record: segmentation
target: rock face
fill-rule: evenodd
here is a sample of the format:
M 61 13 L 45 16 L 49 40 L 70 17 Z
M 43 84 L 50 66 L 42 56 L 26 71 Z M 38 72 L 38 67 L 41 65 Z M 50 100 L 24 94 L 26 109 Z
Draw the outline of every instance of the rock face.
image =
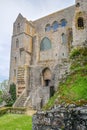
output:
M 64 108 L 66 107 L 56 107 L 56 108 L 46 112 L 36 112 L 38 113 L 33 116 L 33 130 L 87 130 L 87 106 L 81 107 L 71 106 L 67 106 L 69 107 Z
M 57 90 L 59 82 L 63 80 L 65 76 L 66 78 L 68 71 L 69 73 L 69 62 L 68 58 L 72 47 L 81 46 L 87 41 L 87 0 L 81 1 L 83 0 L 76 0 L 75 5 L 47 16 L 34 21 L 29 21 L 20 14 L 18 16 L 13 26 L 12 44 L 11 47 L 11 54 L 10 71 L 9 84 L 15 83 L 16 85 L 16 90 L 18 99 L 17 104 L 20 107 L 21 98 L 24 93 L 26 98 L 27 99 L 23 101 L 22 105 L 23 107 L 27 100 L 27 104 L 30 104 L 31 104 L 34 109 L 41 109 L 42 106 L 46 104 L 50 97 L 54 94 L 53 92 Z M 28 102 L 27 98 L 28 100 L 29 98 L 29 103 Z M 16 107 L 16 103 L 15 106 Z

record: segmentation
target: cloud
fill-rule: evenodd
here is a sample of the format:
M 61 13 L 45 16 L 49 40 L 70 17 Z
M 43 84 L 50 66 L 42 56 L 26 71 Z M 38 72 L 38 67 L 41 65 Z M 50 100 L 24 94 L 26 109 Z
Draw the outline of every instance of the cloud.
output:
M 26 0 L 3 0 L 0 4 L 0 82 L 4 80 L 4 79 L 8 79 L 9 77 L 9 72 L 10 56 L 11 40 L 13 25 L 13 23 L 16 19 L 19 13 L 20 13 L 29 20 L 34 20 L 44 16 L 61 9 L 63 8 L 71 5 L 74 4 L 75 0 L 63 0 L 65 1 L 57 0 Z

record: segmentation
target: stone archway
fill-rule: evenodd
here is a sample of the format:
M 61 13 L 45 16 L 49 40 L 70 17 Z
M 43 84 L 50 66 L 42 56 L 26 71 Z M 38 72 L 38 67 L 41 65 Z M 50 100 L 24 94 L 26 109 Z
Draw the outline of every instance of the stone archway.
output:
M 51 72 L 49 68 L 45 68 L 42 72 L 42 81 L 43 79 L 42 84 L 44 86 L 50 86 L 51 80 Z

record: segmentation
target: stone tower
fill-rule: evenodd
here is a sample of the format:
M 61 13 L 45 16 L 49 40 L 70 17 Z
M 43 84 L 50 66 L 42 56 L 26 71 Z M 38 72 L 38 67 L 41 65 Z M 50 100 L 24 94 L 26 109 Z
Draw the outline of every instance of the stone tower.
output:
M 17 84 L 16 85 L 17 95 L 18 98 L 20 96 L 24 89 L 25 89 L 27 93 L 29 86 L 28 87 L 29 78 L 29 68 L 31 60 L 32 50 L 32 39 L 34 32 L 34 28 L 31 22 L 27 21 L 26 18 L 25 18 L 20 14 L 19 14 L 15 22 L 14 21 L 13 30 L 12 42 L 11 51 L 11 58 L 10 75 L 10 84 L 13 83 Z
M 73 46 L 80 46 L 78 45 L 82 46 L 87 40 L 87 0 L 76 0 L 75 7 L 75 12 L 73 20 Z

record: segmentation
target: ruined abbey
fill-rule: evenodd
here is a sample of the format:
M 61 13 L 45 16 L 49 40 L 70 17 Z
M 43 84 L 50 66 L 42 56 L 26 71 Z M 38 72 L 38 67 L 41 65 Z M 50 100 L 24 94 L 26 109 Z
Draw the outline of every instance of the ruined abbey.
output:
M 40 109 L 43 105 L 47 103 L 48 100 L 54 93 L 58 88 L 58 86 L 59 82 L 63 80 L 64 76 L 66 76 L 69 71 L 69 54 L 71 50 L 73 47 L 82 46 L 87 40 L 87 0 L 75 0 L 75 5 L 72 6 L 54 13 L 34 21 L 29 21 L 20 14 L 18 16 L 16 20 L 13 25 L 13 31 L 11 49 L 10 71 L 9 84 L 15 83 L 16 87 L 17 100 L 16 101 L 14 105 L 14 106 L 19 107 L 31 107 L 35 109 Z

